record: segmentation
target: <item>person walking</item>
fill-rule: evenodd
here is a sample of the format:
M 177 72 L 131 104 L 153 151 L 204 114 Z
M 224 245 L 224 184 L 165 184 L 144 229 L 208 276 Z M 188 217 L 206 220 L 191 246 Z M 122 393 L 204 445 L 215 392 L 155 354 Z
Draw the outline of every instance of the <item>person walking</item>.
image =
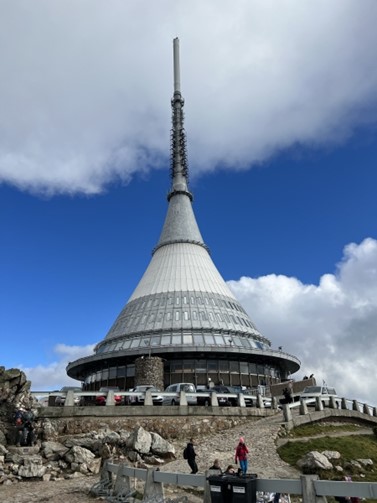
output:
M 240 437 L 239 442 L 236 448 L 235 457 L 235 463 L 239 462 L 243 475 L 246 475 L 248 466 L 248 461 L 247 456 L 249 452 L 249 451 L 246 445 L 243 437 Z
M 186 447 L 186 451 L 187 461 L 191 469 L 191 474 L 195 474 L 199 471 L 198 470 L 197 464 L 195 459 L 196 457 L 196 453 L 194 447 L 194 440 L 191 438 L 189 442 Z

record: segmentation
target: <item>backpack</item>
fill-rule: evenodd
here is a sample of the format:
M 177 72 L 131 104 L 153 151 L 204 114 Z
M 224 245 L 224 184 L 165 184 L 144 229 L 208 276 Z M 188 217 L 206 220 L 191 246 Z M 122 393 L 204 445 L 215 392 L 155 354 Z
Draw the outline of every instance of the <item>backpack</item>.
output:
M 184 459 L 188 459 L 188 457 L 187 446 L 183 451 L 183 457 Z
M 23 423 L 23 412 L 20 410 L 16 411 L 14 418 L 16 427 L 17 426 L 21 426 Z

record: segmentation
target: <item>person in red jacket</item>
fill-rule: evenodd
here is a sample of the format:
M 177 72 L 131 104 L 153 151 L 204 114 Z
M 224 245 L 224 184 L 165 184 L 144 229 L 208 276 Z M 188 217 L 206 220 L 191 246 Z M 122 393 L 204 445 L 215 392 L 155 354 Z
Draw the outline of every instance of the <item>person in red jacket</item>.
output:
M 243 475 L 246 475 L 248 466 L 248 461 L 247 456 L 249 452 L 249 451 L 246 445 L 243 437 L 240 437 L 239 442 L 236 449 L 235 456 L 235 463 L 239 462 Z

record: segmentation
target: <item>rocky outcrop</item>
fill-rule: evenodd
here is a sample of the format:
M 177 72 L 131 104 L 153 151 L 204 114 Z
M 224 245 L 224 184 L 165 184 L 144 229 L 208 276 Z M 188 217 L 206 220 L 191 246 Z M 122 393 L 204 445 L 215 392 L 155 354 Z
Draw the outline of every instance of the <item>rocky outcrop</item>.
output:
M 135 427 L 135 422 L 127 424 L 128 428 L 119 422 L 114 429 L 105 423 L 91 422 L 89 418 L 72 421 L 41 419 L 34 422 L 35 444 L 27 447 L 16 447 L 16 437 L 15 412 L 21 408 L 28 409 L 36 405 L 30 392 L 31 384 L 21 370 L 15 369 L 6 370 L 0 366 L 0 484 L 8 485 L 23 479 L 56 480 L 63 478 L 98 474 L 104 459 L 127 460 L 139 466 L 158 465 L 175 457 L 174 447 L 157 433 L 148 431 L 140 425 Z M 36 418 L 38 418 L 38 410 L 34 409 Z
M 173 446 L 157 434 L 149 432 L 138 426 L 132 431 L 113 431 L 106 429 L 79 435 L 67 435 L 56 441 L 48 441 L 38 442 L 36 446 L 30 447 L 0 446 L 0 483 L 12 483 L 22 479 L 56 480 L 63 478 L 98 474 L 104 460 L 110 458 L 119 461 L 127 460 L 137 466 L 144 467 L 163 464 L 168 460 L 175 458 L 175 451 Z
M 13 426 L 13 419 L 16 410 L 22 407 L 27 408 L 32 406 L 34 401 L 30 391 L 31 383 L 28 381 L 24 372 L 18 369 L 10 369 L 6 370 L 4 366 L 0 366 L 0 445 L 6 445 L 14 441 L 13 436 L 14 431 Z
M 373 468 L 373 461 L 370 459 L 364 459 L 352 460 L 342 466 L 341 459 L 341 454 L 337 451 L 324 451 L 320 452 L 316 451 L 310 451 L 297 462 L 297 466 L 306 474 L 315 474 L 325 470 L 325 471 L 334 470 L 341 472 L 345 471 L 352 473 L 356 472 L 363 476 L 363 471 Z M 336 464 L 331 463 L 330 460 L 335 461 Z

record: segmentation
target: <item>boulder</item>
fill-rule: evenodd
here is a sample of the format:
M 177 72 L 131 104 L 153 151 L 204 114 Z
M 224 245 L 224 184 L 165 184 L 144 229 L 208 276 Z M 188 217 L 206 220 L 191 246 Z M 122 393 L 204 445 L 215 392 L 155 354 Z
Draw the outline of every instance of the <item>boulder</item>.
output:
M 89 464 L 95 457 L 95 455 L 89 450 L 79 446 L 73 446 L 64 456 L 64 458 L 67 462 L 72 464 L 77 463 L 84 463 Z
M 47 441 L 42 443 L 41 451 L 43 456 L 48 460 L 52 460 L 56 461 L 63 457 L 67 453 L 69 449 L 64 445 L 58 442 L 51 441 Z
M 331 459 L 340 459 L 341 455 L 338 451 L 333 451 L 325 450 L 327 451 L 322 451 L 322 454 L 327 457 L 326 458 L 330 460 Z
M 129 437 L 126 442 L 126 446 L 129 448 L 142 454 L 148 454 L 150 450 L 152 442 L 152 435 L 143 428 L 139 427 L 133 431 Z
M 161 457 L 165 459 L 175 459 L 175 449 L 173 445 L 169 442 L 156 433 L 151 432 L 151 436 L 152 440 L 150 450 L 154 454 L 156 454 Z
M 324 470 L 329 470 L 333 469 L 333 465 L 330 462 L 326 456 L 317 451 L 311 451 L 302 458 L 297 462 L 297 466 L 305 473 L 316 473 L 319 469 Z
M 41 456 L 36 456 L 35 455 L 23 459 L 23 465 L 20 465 L 18 469 L 18 475 L 24 478 L 28 478 L 43 477 L 46 471 L 46 467 L 43 465 L 43 461 Z

